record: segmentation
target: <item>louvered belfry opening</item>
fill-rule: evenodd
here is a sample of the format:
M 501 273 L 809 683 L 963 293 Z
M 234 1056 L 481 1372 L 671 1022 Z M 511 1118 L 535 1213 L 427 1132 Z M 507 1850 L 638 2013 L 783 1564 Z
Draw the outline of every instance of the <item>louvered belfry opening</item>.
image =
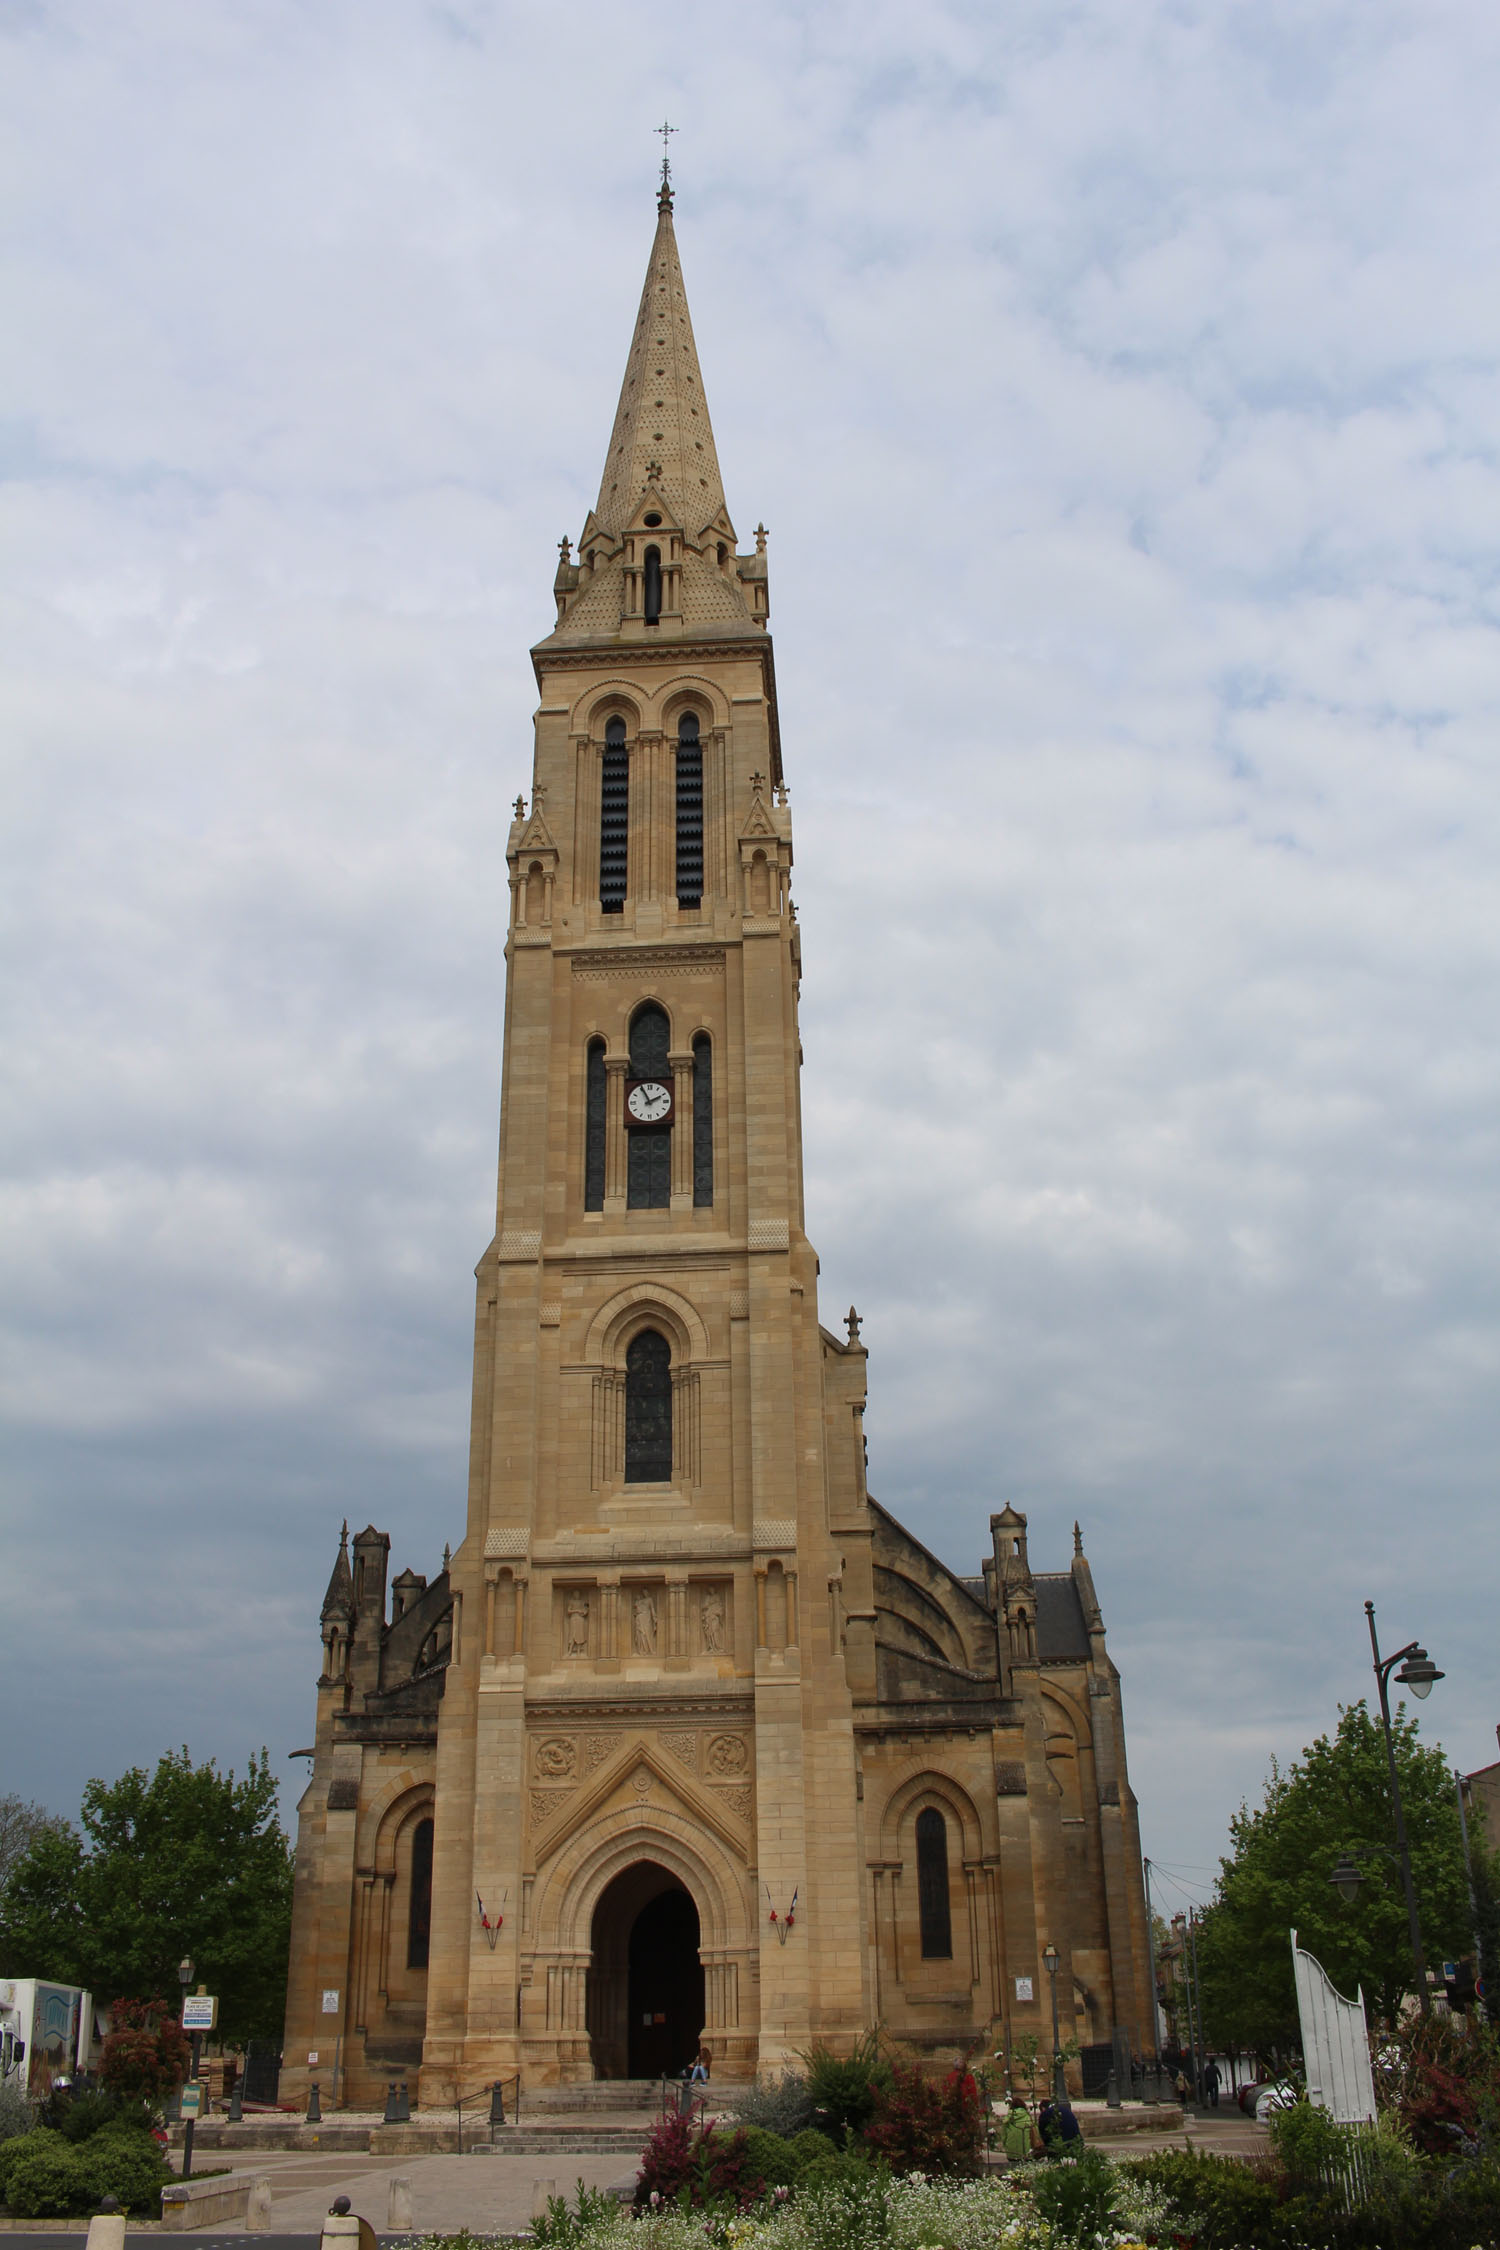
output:
M 698 716 L 687 712 L 679 722 L 676 756 L 676 893 L 679 908 L 699 909 L 702 900 L 704 864 L 703 759 Z
M 635 1209 L 666 1209 L 670 1207 L 672 1126 L 636 1127 L 629 1132 L 627 1175 L 627 1207 Z M 669 1060 L 670 1026 L 664 1010 L 652 1003 L 638 1010 L 630 1029 L 629 1064 L 631 1080 L 652 1079 L 670 1088 L 674 1080 Z
M 629 763 L 624 719 L 612 718 L 606 724 L 601 777 L 599 895 L 603 912 L 622 912 L 627 894 L 629 806 Z
M 645 1329 L 630 1342 L 626 1356 L 625 1482 L 669 1482 L 672 1475 L 672 1412 L 670 1346 L 657 1330 Z

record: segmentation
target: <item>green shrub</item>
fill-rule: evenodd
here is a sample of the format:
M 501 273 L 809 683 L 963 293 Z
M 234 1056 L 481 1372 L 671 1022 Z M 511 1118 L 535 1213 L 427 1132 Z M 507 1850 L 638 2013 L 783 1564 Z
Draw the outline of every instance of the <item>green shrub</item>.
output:
M 612 2190 L 589 2188 L 580 2177 L 576 2184 L 576 2202 L 571 2209 L 565 2196 L 550 2196 L 544 2213 L 532 2218 L 531 2241 L 541 2250 L 572 2250 L 593 2234 L 607 2232 L 620 2221 L 620 2206 Z M 447 2250 L 493 2250 L 492 2238 L 471 2236 L 466 2228 L 456 2235 L 442 2238 Z
M 798 2167 L 791 2145 L 784 2137 L 757 2127 L 746 2127 L 744 2131 L 748 2174 L 760 2178 L 766 2188 L 792 2184 L 797 2175 Z
M 815 2045 L 805 2057 L 808 2067 L 807 2086 L 815 2123 L 840 2142 L 863 2131 L 874 2115 L 878 2092 L 892 2086 L 891 2066 L 880 2053 L 878 2033 L 872 2031 L 859 2041 L 848 2056 L 838 2056 L 822 2045 Z
M 1133 2174 L 1164 2191 L 1181 2223 L 1181 2230 L 1196 2237 L 1198 2250 L 1243 2250 L 1247 2244 L 1258 2250 L 1274 2250 L 1307 2240 L 1289 2221 L 1276 2186 L 1243 2162 L 1232 2158 L 1163 2151 L 1130 2166 Z
M 1031 2196 L 1039 2210 L 1064 2239 L 1085 2242 L 1113 2236 L 1122 2200 L 1120 2184 L 1115 2166 L 1100 2151 L 1085 2149 L 1078 2157 L 1062 2159 L 1039 2169 L 1029 2183 Z
M 14 2215 L 24 2217 L 63 2217 L 83 2207 L 89 2195 L 76 2154 L 61 2134 L 51 2129 L 40 2129 L 7 2146 L 5 2193 L 8 2207 Z
M 20 2086 L 12 2080 L 0 2083 L 0 2145 L 31 2130 L 35 2122 L 33 2106 Z
M 76 2162 L 90 2203 L 96 2204 L 106 2195 L 113 2195 L 124 2209 L 137 2216 L 160 2216 L 160 2190 L 174 2177 L 153 2137 L 118 2121 L 84 2142 L 76 2151 Z
M 106 2090 L 84 2093 L 61 2105 L 55 2120 L 58 2129 L 69 2143 L 76 2145 L 108 2127 L 117 2124 L 122 2115 L 122 2104 L 117 2096 Z
M 735 2100 L 735 2114 L 739 2123 L 771 2132 L 789 2140 L 810 2125 L 813 2106 L 806 2077 L 802 2072 L 788 2069 L 777 2078 L 768 2076 L 760 2079 Z
M 799 2131 L 790 2139 L 788 2146 L 795 2168 L 796 2176 L 800 2178 L 809 2165 L 823 2158 L 837 2153 L 836 2144 L 828 2135 L 810 2126 Z
M 862 2142 L 855 2140 L 842 2149 L 830 2148 L 827 2154 L 816 2156 L 804 2164 L 797 2178 L 798 2195 L 831 2188 L 852 2188 L 862 2191 L 889 2174 L 885 2164 L 876 2164 Z

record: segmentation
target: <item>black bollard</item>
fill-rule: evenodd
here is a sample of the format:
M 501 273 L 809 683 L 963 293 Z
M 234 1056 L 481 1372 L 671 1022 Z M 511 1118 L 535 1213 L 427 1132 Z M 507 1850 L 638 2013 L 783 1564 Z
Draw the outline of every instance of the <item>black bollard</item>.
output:
M 243 2122 L 243 2102 L 238 2080 L 230 2093 L 228 2109 L 228 2121 L 234 2123 Z
M 503 2081 L 497 2081 L 492 2084 L 490 2115 L 490 2127 L 502 2126 L 506 2123 Z
M 399 2110 L 398 2123 L 410 2123 L 411 2111 L 407 2081 L 401 2081 L 399 2088 Z
M 383 2123 L 388 2125 L 400 2123 L 400 2108 L 396 2082 L 390 2081 L 388 2087 L 383 2118 Z
M 319 2082 L 312 2082 L 309 2090 L 305 2121 L 310 2124 L 318 2124 L 322 2123 Z
M 1118 2109 L 1122 2106 L 1118 2076 L 1115 2069 L 1111 2068 L 1108 2075 L 1106 2099 L 1108 2108 Z

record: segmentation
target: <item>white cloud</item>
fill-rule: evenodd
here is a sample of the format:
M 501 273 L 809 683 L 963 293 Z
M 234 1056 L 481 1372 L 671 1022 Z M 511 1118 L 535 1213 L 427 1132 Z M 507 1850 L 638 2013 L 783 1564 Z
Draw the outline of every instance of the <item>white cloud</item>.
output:
M 3 35 L 11 347 L 0 375 L 0 716 L 8 801 L 5 1275 L 15 1462 L 7 1562 L 75 1660 L 10 1779 L 52 1801 L 181 1737 L 179 1618 L 232 1587 L 191 1738 L 232 1758 L 306 1737 L 318 1601 L 339 1516 L 376 1517 L 423 1569 L 462 1522 L 472 1269 L 492 1213 L 507 803 L 529 778 L 530 642 L 547 629 L 553 544 L 591 501 L 649 240 L 653 121 L 678 122 L 679 232 L 732 509 L 771 524 L 774 615 L 806 952 L 808 1208 L 830 1318 L 853 1295 L 867 1317 L 875 1489 L 967 1568 L 1002 1497 L 1032 1509 L 1038 1558 L 1060 1562 L 1081 1513 L 1126 1687 L 1149 1850 L 1207 1865 L 1235 1801 L 1364 1686 L 1362 1596 L 1434 1647 L 1450 1676 L 1427 1718 L 1470 1764 L 1489 1756 L 1499 1681 L 1487 1617 L 1497 1405 L 1496 571 L 1500 29 L 1479 6 L 1122 7 L 785 6 L 677 21 L 489 5 L 70 5 L 12 12 Z

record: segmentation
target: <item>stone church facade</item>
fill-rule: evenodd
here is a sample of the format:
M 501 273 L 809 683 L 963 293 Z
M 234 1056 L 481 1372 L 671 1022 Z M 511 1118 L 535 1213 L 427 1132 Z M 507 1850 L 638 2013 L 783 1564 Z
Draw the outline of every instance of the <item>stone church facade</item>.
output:
M 1034 1568 L 1023 1514 L 1000 1508 L 975 1575 L 956 1576 L 875 1501 L 865 1479 L 866 1351 L 853 1313 L 839 1334 L 819 1323 L 817 1258 L 804 1228 L 798 1022 L 801 952 L 772 652 L 765 533 L 743 554 L 724 500 L 666 187 L 597 505 L 555 573 L 556 628 L 531 651 L 540 693 L 531 789 L 511 824 L 500 1170 L 495 1236 L 478 1267 L 467 1535 L 436 1578 L 388 1574 L 389 1540 L 373 1527 L 342 1543 L 324 1603 L 313 1773 L 300 1805 L 283 2089 L 329 2084 L 337 2041 L 342 2095 L 374 2101 L 401 2075 L 432 2103 L 519 2069 L 528 2086 L 680 2069 L 702 2038 L 730 2078 L 780 2066 L 814 2040 L 846 2044 L 874 2023 L 935 2056 L 1052 2029 L 1046 1948 L 1054 1948 L 1064 2039 L 1150 2044 L 1145 1902 L 1117 1676 L 1077 1528 L 1066 1568 Z

